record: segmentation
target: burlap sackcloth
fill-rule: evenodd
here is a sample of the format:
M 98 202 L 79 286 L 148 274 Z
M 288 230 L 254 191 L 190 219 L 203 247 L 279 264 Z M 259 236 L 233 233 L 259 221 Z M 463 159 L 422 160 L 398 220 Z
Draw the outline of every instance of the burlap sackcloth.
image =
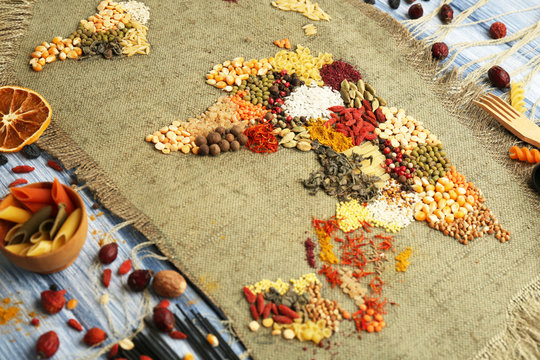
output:
M 383 332 L 360 339 L 337 335 L 333 339 L 342 344 L 327 351 L 319 350 L 316 357 L 343 359 L 377 358 L 400 359 L 464 358 L 473 356 L 494 336 L 502 331 L 509 300 L 540 272 L 539 217 L 538 198 L 513 177 L 504 156 L 497 160 L 493 154 L 505 154 L 513 139 L 469 103 L 482 90 L 470 84 L 460 84 L 455 73 L 435 80 L 435 68 L 422 44 L 412 40 L 398 22 L 358 0 L 320 1 L 320 5 L 334 18 L 329 22 L 317 22 L 318 36 L 307 38 L 300 28 L 310 21 L 299 14 L 275 10 L 267 1 L 240 0 L 238 4 L 213 1 L 146 0 L 152 11 L 148 38 L 152 45 L 151 55 L 111 60 L 67 61 L 46 66 L 40 74 L 28 68 L 29 54 L 36 45 L 54 36 L 70 34 L 80 20 L 95 12 L 97 0 L 82 0 L 73 5 L 60 0 L 38 1 L 12 67 L 18 82 L 43 94 L 54 110 L 53 124 L 38 143 L 69 167 L 78 166 L 76 172 L 110 211 L 130 220 L 223 308 L 234 322 L 237 331 L 257 359 L 311 359 L 313 350 L 302 351 L 303 344 L 247 331 L 250 315 L 240 287 L 264 278 L 286 280 L 312 271 L 306 263 L 303 241 L 312 234 L 310 224 L 313 216 L 328 218 L 335 212 L 336 200 L 325 195 L 309 196 L 298 181 L 319 167 L 313 153 L 283 150 L 268 156 L 245 152 L 223 154 L 217 158 L 160 154 L 144 141 L 144 136 L 175 120 L 198 114 L 215 101 L 220 92 L 204 83 L 204 75 L 213 65 L 235 57 L 260 58 L 274 55 L 277 50 L 272 41 L 288 36 L 292 43 L 307 46 L 315 53 L 328 52 L 358 66 L 366 78 L 391 105 L 404 109 L 440 137 L 453 164 L 484 192 L 489 206 L 512 234 L 512 240 L 504 245 L 488 236 L 464 246 L 419 222 L 397 234 L 397 248 L 412 246 L 414 252 L 408 273 L 396 274 L 391 267 L 384 275 L 388 285 L 383 294 L 400 306 L 390 307 L 386 320 L 389 325 Z M 352 302 L 337 290 L 324 290 L 327 298 L 336 298 L 352 311 Z M 350 333 L 351 323 L 341 327 Z

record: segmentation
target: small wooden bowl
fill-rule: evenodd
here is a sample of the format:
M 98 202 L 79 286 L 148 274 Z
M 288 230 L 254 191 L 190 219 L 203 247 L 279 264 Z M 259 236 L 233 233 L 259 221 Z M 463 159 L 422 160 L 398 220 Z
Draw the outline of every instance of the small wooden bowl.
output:
M 63 270 L 72 264 L 78 256 L 85 242 L 87 236 L 88 224 L 87 213 L 82 198 L 69 186 L 63 185 L 65 189 L 76 208 L 81 208 L 82 212 L 81 221 L 73 236 L 63 245 L 59 248 L 51 252 L 35 256 L 22 256 L 6 250 L 4 240 L 5 234 L 0 236 L 0 251 L 14 264 L 23 269 L 34 272 L 44 274 L 51 274 Z M 38 188 L 52 188 L 52 182 L 41 182 L 31 184 L 26 186 Z M 0 204 L 0 209 L 2 208 L 2 204 L 13 195 L 9 194 Z

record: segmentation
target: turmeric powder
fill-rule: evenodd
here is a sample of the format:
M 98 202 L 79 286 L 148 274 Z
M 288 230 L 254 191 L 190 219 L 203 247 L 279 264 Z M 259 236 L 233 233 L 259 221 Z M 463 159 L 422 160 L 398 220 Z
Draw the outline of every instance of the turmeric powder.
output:
M 15 306 L 7 306 L 11 303 L 11 299 L 7 298 L 3 298 L 5 299 L 2 299 L 2 304 L 0 304 L 0 325 L 3 325 L 15 318 L 19 315 L 19 308 Z
M 320 119 L 309 122 L 308 129 L 309 133 L 312 139 L 317 139 L 320 143 L 324 145 L 329 146 L 335 151 L 340 153 L 354 146 L 353 145 L 351 138 L 348 137 L 341 133 L 334 130 L 333 128 L 324 126 L 325 122 Z
M 319 242 L 321 249 L 319 255 L 320 260 L 329 264 L 338 264 L 339 260 L 336 256 L 333 251 L 333 246 L 331 243 L 331 237 L 321 228 L 316 228 L 315 231 L 318 237 Z
M 401 272 L 405 272 L 410 264 L 408 260 L 412 254 L 412 247 L 408 247 L 395 257 L 396 262 L 395 267 L 396 267 L 396 271 Z

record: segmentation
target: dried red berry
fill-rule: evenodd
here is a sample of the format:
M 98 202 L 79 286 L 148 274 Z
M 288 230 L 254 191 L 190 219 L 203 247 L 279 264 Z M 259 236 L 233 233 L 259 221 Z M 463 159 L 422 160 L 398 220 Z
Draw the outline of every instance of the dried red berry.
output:
M 73 328 L 80 332 L 83 331 L 83 327 L 82 326 L 77 320 L 73 319 L 69 319 L 68 321 L 68 325 Z
M 9 184 L 8 186 L 9 188 L 14 187 L 20 185 L 26 184 L 29 182 L 25 179 L 16 179 L 16 180 Z
M 251 290 L 247 287 L 243 287 L 243 290 L 246 300 L 251 304 L 255 303 L 256 299 L 256 297 Z
M 174 329 L 175 319 L 173 313 L 169 309 L 162 307 L 155 307 L 153 314 L 153 321 L 156 327 L 161 331 L 166 332 L 170 332 Z
M 448 55 L 449 51 L 448 46 L 443 42 L 438 42 L 433 44 L 432 49 L 432 54 L 433 58 L 440 60 L 441 60 L 445 59 Z
M 51 160 L 50 159 L 47 163 L 48 166 L 53 169 L 59 172 L 63 171 L 62 167 L 61 166 L 58 162 Z
M 255 321 L 258 321 L 259 319 L 259 314 L 256 307 L 255 308 L 255 304 L 251 304 L 250 306 L 250 310 L 252 317 Z
M 187 337 L 188 336 L 184 333 L 179 331 L 174 330 L 176 331 L 171 331 L 169 335 L 170 335 L 171 338 L 176 339 L 186 339 Z
M 66 302 L 64 296 L 67 290 L 54 291 L 50 290 L 46 290 L 41 293 L 41 300 L 44 310 L 50 314 L 54 314 L 60 312 L 64 306 Z
M 15 173 L 27 173 L 32 172 L 35 168 L 30 166 L 22 165 L 21 166 L 17 166 L 12 169 L 12 172 Z
M 99 251 L 98 255 L 99 261 L 103 264 L 109 264 L 113 262 L 116 258 L 118 253 L 118 246 L 117 244 L 113 242 L 102 246 Z
M 140 355 L 139 360 L 153 360 L 152 358 L 146 355 Z
M 130 259 L 128 259 L 122 263 L 118 270 L 118 275 L 123 275 L 127 273 L 131 270 L 132 266 L 132 263 Z
M 508 73 L 502 67 L 498 66 L 494 66 L 488 70 L 488 76 L 490 80 L 495 87 L 503 89 L 504 88 L 508 87 L 510 84 L 510 77 Z
M 133 291 L 139 292 L 142 291 L 148 286 L 153 275 L 153 270 L 135 270 L 129 275 L 127 283 L 130 289 Z
M 37 342 L 36 347 L 37 354 L 39 358 L 43 358 L 47 359 L 51 357 L 56 353 L 58 349 L 60 344 L 59 339 L 55 331 L 50 331 L 40 336 Z
M 489 30 L 490 36 L 494 39 L 498 39 L 506 37 L 507 29 L 504 23 L 498 22 L 496 22 L 491 25 Z
M 86 332 L 86 333 L 83 339 L 84 343 L 88 345 L 89 346 L 95 346 L 100 344 L 107 338 L 107 334 L 102 330 L 99 328 L 95 327 L 90 329 Z
M 408 11 L 408 14 L 411 19 L 417 19 L 423 16 L 423 9 L 421 4 L 415 4 L 411 6 Z
M 165 299 L 164 299 L 156 306 L 158 307 L 162 307 L 167 308 L 171 305 L 170 304 L 169 300 Z
M 441 8 L 439 14 L 439 16 L 441 20 L 444 24 L 448 24 L 452 22 L 453 18 L 453 11 L 452 7 L 448 4 L 444 4 Z
M 107 354 L 107 359 L 110 360 L 115 360 L 113 359 L 119 360 L 115 358 L 118 354 L 119 350 L 119 344 L 117 343 L 113 345 Z
M 103 273 L 102 280 L 103 285 L 108 288 L 109 287 L 112 274 L 112 270 L 110 269 L 105 269 Z
M 34 325 L 35 327 L 39 326 L 40 322 L 40 320 L 38 318 L 34 317 L 33 319 L 32 317 L 31 324 Z
M 257 314 L 262 315 L 264 308 L 265 304 L 264 303 L 264 298 L 262 292 L 258 294 L 257 293 L 256 303 Z

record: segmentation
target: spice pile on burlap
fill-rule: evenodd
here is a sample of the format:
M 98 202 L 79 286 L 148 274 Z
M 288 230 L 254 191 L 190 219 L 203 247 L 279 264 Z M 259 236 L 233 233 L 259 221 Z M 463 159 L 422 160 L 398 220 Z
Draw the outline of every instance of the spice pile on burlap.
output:
M 169 122 L 199 114 L 216 100 L 220 91 L 204 83 L 204 75 L 216 63 L 238 56 L 261 58 L 275 55 L 274 39 L 288 37 L 292 43 L 306 45 L 315 52 L 328 52 L 358 66 L 364 76 L 391 105 L 404 109 L 438 135 L 457 167 L 484 192 L 488 205 L 512 234 L 512 240 L 503 244 L 491 237 L 484 237 L 464 246 L 419 222 L 408 227 L 395 238 L 400 249 L 410 246 L 415 249 L 415 260 L 406 273 L 389 275 L 386 296 L 400 306 L 392 307 L 385 318 L 390 325 L 381 334 L 335 339 L 343 344 L 328 351 L 318 350 L 317 358 L 330 358 L 330 353 L 339 352 L 338 358 L 463 358 L 473 356 L 503 328 L 508 303 L 538 272 L 540 218 L 534 204 L 539 199 L 514 178 L 504 163 L 493 158 L 492 153 L 505 153 L 514 139 L 469 103 L 481 90 L 467 83 L 460 91 L 448 92 L 457 82 L 455 75 L 433 81 L 434 67 L 427 52 L 396 21 L 357 0 L 324 1 L 321 5 L 332 17 L 331 22 L 317 22 L 318 36 L 306 37 L 301 29 L 307 20 L 300 14 L 275 10 L 269 3 L 247 0 L 234 4 L 218 1 L 147 0 L 152 12 L 148 35 L 152 48 L 150 55 L 106 61 L 102 59 L 67 62 L 36 74 L 28 67 L 28 54 L 39 39 L 70 33 L 77 20 L 94 11 L 96 0 L 84 0 L 71 7 L 59 0 L 37 1 L 12 68 L 19 84 L 34 89 L 48 99 L 54 111 L 52 125 L 38 143 L 70 167 L 78 166 L 77 175 L 88 183 L 102 203 L 119 216 L 134 221 L 137 228 L 157 243 L 164 253 L 218 303 L 234 322 L 236 329 L 256 358 L 308 358 L 313 354 L 303 351 L 300 343 L 250 333 L 247 328 L 250 315 L 242 304 L 242 286 L 262 278 L 293 278 L 309 272 L 303 244 L 313 216 L 329 219 L 335 208 L 335 199 L 322 193 L 310 197 L 299 182 L 318 167 L 315 154 L 284 150 L 267 156 L 244 151 L 213 158 L 180 155 L 162 156 L 143 140 L 145 135 Z M 351 300 L 335 291 L 323 294 L 352 307 Z M 0 79 L 12 78 L 13 73 L 4 73 Z

